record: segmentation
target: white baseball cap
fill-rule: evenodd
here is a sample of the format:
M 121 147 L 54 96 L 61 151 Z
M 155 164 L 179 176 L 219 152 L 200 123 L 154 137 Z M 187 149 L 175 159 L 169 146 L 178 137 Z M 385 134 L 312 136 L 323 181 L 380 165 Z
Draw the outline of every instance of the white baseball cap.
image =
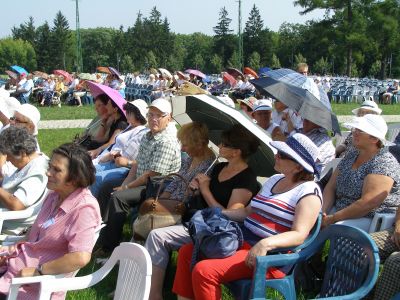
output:
M 155 100 L 154 100 L 149 107 L 154 107 L 161 111 L 162 113 L 169 114 L 172 112 L 172 108 L 170 102 L 167 100 L 163 98 L 159 98 Z
M 263 99 L 256 101 L 253 106 L 253 110 L 254 112 L 259 111 L 267 110 L 271 110 L 273 109 L 272 105 L 272 101 L 269 99 Z

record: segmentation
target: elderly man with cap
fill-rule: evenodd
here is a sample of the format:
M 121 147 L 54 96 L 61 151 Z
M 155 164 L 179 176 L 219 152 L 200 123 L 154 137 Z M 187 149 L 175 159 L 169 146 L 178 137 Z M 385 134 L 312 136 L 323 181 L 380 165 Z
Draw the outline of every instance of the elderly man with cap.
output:
M 28 103 L 29 103 L 29 98 L 32 92 L 34 85 L 31 74 L 27 75 L 26 73 L 21 73 L 20 76 L 20 80 L 18 83 L 16 92 L 14 93 L 16 97 L 20 102 L 21 104 Z
M 176 172 L 181 168 L 181 150 L 176 136 L 171 135 L 169 130 L 166 130 L 171 120 L 171 114 L 172 110 L 170 102 L 162 98 L 153 101 L 149 107 L 147 115 L 147 120 L 150 131 L 144 135 L 140 145 L 138 155 L 133 163 L 129 173 L 121 186 L 117 187 L 109 200 L 107 211 L 103 212 L 104 221 L 107 221 L 107 226 L 102 232 L 99 242 L 102 246 L 102 250 L 105 252 L 111 251 L 120 243 L 123 226 L 127 215 L 130 211 L 132 207 L 138 206 L 141 200 L 141 196 L 145 189 L 146 184 L 149 177 L 161 175 L 165 175 Z M 104 184 L 99 193 L 100 197 L 104 197 L 111 189 Z M 103 199 L 104 202 L 109 199 Z
M 269 99 L 261 99 L 254 103 L 252 116 L 258 125 L 266 131 L 270 135 L 273 140 L 285 141 L 286 138 L 279 126 L 271 121 L 272 111 L 272 101 Z
M 368 231 L 374 213 L 395 213 L 397 208 L 400 204 L 400 193 L 399 184 L 400 180 L 399 165 L 395 158 L 383 147 L 390 143 L 386 141 L 387 125 L 383 118 L 378 115 L 368 114 L 361 117 L 356 117 L 352 122 L 344 124 L 346 128 L 351 128 L 353 135 L 353 143 L 354 149 L 351 149 L 341 161 L 329 180 L 323 192 L 324 199 L 323 208 L 323 227 L 338 222 L 357 227 Z

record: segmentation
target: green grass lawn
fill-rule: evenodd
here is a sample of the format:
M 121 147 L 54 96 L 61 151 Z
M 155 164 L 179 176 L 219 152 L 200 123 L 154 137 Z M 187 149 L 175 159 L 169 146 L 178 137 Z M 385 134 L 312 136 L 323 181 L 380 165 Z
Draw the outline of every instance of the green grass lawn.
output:
M 59 120 L 80 119 L 91 119 L 95 117 L 96 113 L 93 105 L 85 105 L 80 107 L 64 105 L 60 108 L 56 106 L 52 107 L 43 107 L 37 106 L 41 114 L 41 120 Z

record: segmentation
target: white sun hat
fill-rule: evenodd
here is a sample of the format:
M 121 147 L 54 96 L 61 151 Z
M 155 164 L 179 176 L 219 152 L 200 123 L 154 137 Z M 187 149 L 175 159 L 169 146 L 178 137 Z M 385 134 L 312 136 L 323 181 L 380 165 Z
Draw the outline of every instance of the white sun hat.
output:
M 298 163 L 306 170 L 311 173 L 316 175 L 319 177 L 320 172 L 320 168 L 317 166 L 316 162 L 319 155 L 319 150 L 317 146 L 306 136 L 300 133 L 296 133 L 291 136 L 284 142 L 278 141 L 274 141 L 270 142 L 270 145 L 275 148 L 279 151 L 284 153 L 294 159 Z
M 37 135 L 38 133 L 38 126 L 40 119 L 40 113 L 38 109 L 34 106 L 30 104 L 23 104 L 19 106 L 15 111 L 23 115 L 31 120 L 34 125 L 34 130 L 33 135 Z
M 375 112 L 379 115 L 383 112 L 382 111 L 378 106 L 376 102 L 372 100 L 367 100 L 363 102 L 360 107 L 352 110 L 352 113 L 355 115 L 357 115 L 359 110 L 362 109 L 369 110 Z
M 269 99 L 261 99 L 255 102 L 254 102 L 253 106 L 253 110 L 254 112 L 259 111 L 268 110 L 268 111 L 273 109 L 272 105 L 272 101 Z
M 351 129 L 356 128 L 370 135 L 379 139 L 384 145 L 389 146 L 394 144 L 386 140 L 385 138 L 388 128 L 386 123 L 382 116 L 378 115 L 371 114 L 367 114 L 361 117 L 354 117 L 352 121 L 343 124 L 344 127 Z

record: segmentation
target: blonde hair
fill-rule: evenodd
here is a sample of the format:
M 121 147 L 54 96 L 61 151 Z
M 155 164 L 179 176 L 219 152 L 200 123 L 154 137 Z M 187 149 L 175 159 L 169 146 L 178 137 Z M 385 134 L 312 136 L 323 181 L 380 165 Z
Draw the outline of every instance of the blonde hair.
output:
M 209 140 L 209 135 L 207 126 L 205 124 L 197 122 L 191 122 L 193 123 L 186 124 L 181 127 L 177 134 L 177 136 L 180 141 L 185 143 L 188 147 L 193 148 L 202 148 L 207 147 Z

